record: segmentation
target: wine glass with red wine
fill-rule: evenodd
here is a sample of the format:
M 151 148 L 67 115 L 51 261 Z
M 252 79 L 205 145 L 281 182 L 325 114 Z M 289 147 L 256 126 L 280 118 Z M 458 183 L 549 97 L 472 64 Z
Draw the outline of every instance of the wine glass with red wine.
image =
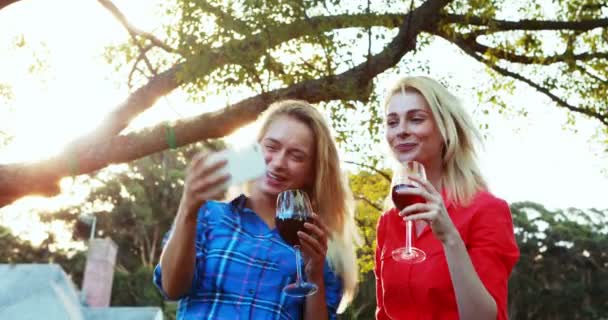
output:
M 315 284 L 307 282 L 302 280 L 302 266 L 300 248 L 300 241 L 297 232 L 301 231 L 305 232 L 304 223 L 307 222 L 312 223 L 312 208 L 307 193 L 302 190 L 287 190 L 282 192 L 278 195 L 275 222 L 279 233 L 285 242 L 294 247 L 296 258 L 297 276 L 295 282 L 284 287 L 283 291 L 286 295 L 296 297 L 303 297 L 311 295 L 317 292 L 318 288 Z
M 411 180 L 410 176 L 415 176 L 422 179 L 426 179 L 425 170 L 421 163 L 414 161 L 408 161 L 399 164 L 395 167 L 391 186 L 391 192 L 392 200 L 396 208 L 400 211 L 406 207 L 413 204 L 426 202 L 424 198 L 416 195 L 403 194 L 398 191 L 410 188 L 417 188 L 420 186 L 415 181 Z M 418 263 L 425 260 L 426 254 L 420 249 L 413 247 L 412 242 L 412 221 L 406 221 L 406 239 L 405 246 L 396 249 L 392 251 L 392 256 L 394 260 L 407 263 Z

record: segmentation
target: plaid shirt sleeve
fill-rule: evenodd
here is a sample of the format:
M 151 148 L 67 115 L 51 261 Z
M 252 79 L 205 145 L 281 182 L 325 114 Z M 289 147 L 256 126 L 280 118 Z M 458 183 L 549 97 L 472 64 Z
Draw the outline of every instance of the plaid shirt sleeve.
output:
M 337 320 L 337 309 L 341 300 L 343 292 L 342 280 L 332 269 L 326 261 L 324 269 L 324 276 L 326 297 L 329 319 L 332 320 Z
M 177 299 L 180 299 L 190 294 L 194 285 L 199 282 L 199 269 L 204 270 L 200 266 L 204 264 L 204 259 L 205 255 L 204 248 L 204 244 L 206 239 L 207 217 L 209 210 L 207 210 L 207 206 L 205 203 L 199 210 L 197 218 L 197 225 L 195 245 L 196 251 L 195 265 L 193 278 L 190 290 Z M 154 284 L 158 288 L 165 299 L 168 299 L 167 295 L 162 287 L 162 275 L 160 263 L 156 265 L 154 272 L 153 279 Z M 172 225 L 171 229 L 167 231 L 163 238 L 162 243 L 163 251 L 166 245 L 166 244 L 174 229 L 174 225 Z

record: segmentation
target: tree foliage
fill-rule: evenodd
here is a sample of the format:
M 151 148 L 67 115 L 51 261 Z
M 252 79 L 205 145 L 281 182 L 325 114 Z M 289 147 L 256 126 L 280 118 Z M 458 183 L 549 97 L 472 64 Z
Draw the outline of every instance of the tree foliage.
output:
M 390 173 L 382 171 L 377 172 L 362 171 L 350 175 L 349 179 L 354 198 L 356 199 L 356 222 L 363 240 L 363 246 L 359 248 L 358 257 L 359 267 L 362 277 L 374 269 L 374 250 L 376 246 L 376 227 L 379 216 L 382 212 L 384 207 L 384 201 L 390 186 L 390 179 L 386 179 Z
M 551 211 L 536 203 L 524 202 L 511 205 L 521 257 L 510 280 L 509 307 L 510 314 L 513 319 L 604 319 L 608 312 L 608 293 L 605 289 L 608 283 L 608 210 L 592 210 L 571 209 Z
M 92 213 L 96 218 L 95 237 L 110 237 L 116 242 L 121 252 L 118 257 L 117 264 L 122 269 L 133 270 L 141 265 L 150 267 L 157 261 L 160 253 L 159 243 L 167 226 L 171 224 L 173 216 L 180 198 L 181 181 L 183 174 L 183 165 L 174 168 L 164 167 L 162 155 L 158 154 L 135 161 L 129 167 L 129 171 L 122 172 L 110 178 L 101 178 L 100 186 L 94 189 L 90 194 L 86 203 L 81 206 L 72 207 L 56 212 L 44 214 L 44 220 L 64 220 L 73 223 L 76 232 L 78 217 L 84 213 Z
M 117 306 L 143 306 L 154 305 L 161 306 L 170 320 L 175 314 L 175 306 L 170 302 L 165 303 L 162 296 L 152 282 L 153 268 L 158 263 L 162 249 L 162 238 L 170 228 L 181 197 L 186 166 L 197 151 L 223 148 L 223 143 L 218 141 L 213 143 L 197 144 L 148 156 L 130 163 L 126 168 L 117 173 L 103 172 L 92 178 L 91 184 L 96 186 L 83 204 L 56 212 L 47 212 L 42 215 L 43 221 L 52 221 L 63 220 L 74 225 L 74 235 L 81 234 L 73 240 L 87 239 L 89 230 L 79 230 L 78 219 L 84 213 L 90 213 L 96 217 L 95 237 L 109 237 L 117 244 L 118 248 L 111 303 Z M 67 265 L 68 270 L 81 274 L 85 265 Z M 80 284 L 81 277 L 77 277 L 75 283 Z
M 406 64 L 436 41 L 446 41 L 483 65 L 494 78 L 489 101 L 502 108 L 495 91 L 507 91 L 516 83 L 527 85 L 545 95 L 554 105 L 591 118 L 608 127 L 608 108 L 604 95 L 608 87 L 606 66 L 608 27 L 605 2 L 601 0 L 511 1 L 437 0 L 417 1 L 385 1 L 289 0 L 175 1 L 163 4 L 162 32 L 150 33 L 133 26 L 126 15 L 109 0 L 98 0 L 129 32 L 130 42 L 105 51 L 106 57 L 128 76 L 123 82 L 136 88 L 92 133 L 75 140 L 59 156 L 36 163 L 14 163 L 0 166 L 0 205 L 6 205 L 27 194 L 56 195 L 59 191 L 57 181 L 68 175 L 90 173 L 114 163 L 128 162 L 171 147 L 166 138 L 168 134 L 175 136 L 175 145 L 181 146 L 205 139 L 222 137 L 255 119 L 273 101 L 283 98 L 304 99 L 327 106 L 344 141 L 364 131 L 376 140 L 381 111 L 375 82 L 381 74 L 426 68 Z M 174 122 L 162 121 L 144 130 L 128 133 L 124 131 L 134 118 L 154 105 L 158 98 L 180 87 L 198 101 L 219 92 L 230 92 L 239 101 L 222 109 Z M 353 121 L 364 122 L 369 125 L 353 126 Z
M 34 245 L 30 242 L 22 239 L 12 234 L 10 230 L 4 226 L 0 226 L 0 263 L 16 264 L 31 263 L 58 263 L 68 273 L 75 282 L 80 283 L 82 279 L 86 258 L 86 254 L 79 252 L 70 252 L 55 249 L 56 239 L 51 235 L 38 245 Z

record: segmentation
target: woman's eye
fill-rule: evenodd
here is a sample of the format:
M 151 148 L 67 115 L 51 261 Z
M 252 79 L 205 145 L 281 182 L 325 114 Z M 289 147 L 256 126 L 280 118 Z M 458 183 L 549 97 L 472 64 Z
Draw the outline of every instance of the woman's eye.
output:
M 300 153 L 291 153 L 290 155 L 291 159 L 297 162 L 301 162 L 305 160 L 305 155 Z

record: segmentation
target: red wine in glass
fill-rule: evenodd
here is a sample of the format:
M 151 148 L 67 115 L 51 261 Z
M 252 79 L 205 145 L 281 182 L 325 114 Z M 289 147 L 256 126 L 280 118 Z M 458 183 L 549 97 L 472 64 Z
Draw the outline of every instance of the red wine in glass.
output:
M 401 211 L 408 206 L 418 203 L 422 203 L 427 202 L 422 196 L 406 194 L 400 192 L 412 188 L 418 188 L 417 183 L 409 177 L 415 176 L 421 179 L 426 179 L 424 167 L 421 163 L 414 161 L 409 161 L 401 163 L 394 169 L 392 182 L 391 197 L 396 208 Z M 412 233 L 413 221 L 406 221 L 406 241 L 405 246 L 396 249 L 392 251 L 392 256 L 394 260 L 407 263 L 418 263 L 426 260 L 426 255 L 423 250 L 413 247 L 412 242 Z
M 296 268 L 297 272 L 295 282 L 284 287 L 283 291 L 286 295 L 294 297 L 305 297 L 316 293 L 318 289 L 317 285 L 302 280 L 302 266 L 300 248 L 300 241 L 297 232 L 301 231 L 305 232 L 304 223 L 308 222 L 312 222 L 312 208 L 308 197 L 305 191 L 301 190 L 287 190 L 280 193 L 277 198 L 277 208 L 275 222 L 278 231 L 283 240 L 294 248 L 296 259 Z
M 298 231 L 306 232 L 306 229 L 304 227 L 304 223 L 307 222 L 312 223 L 312 220 L 309 218 L 300 219 L 301 215 L 295 215 L 292 217 L 276 217 L 275 220 L 276 226 L 280 235 L 289 245 L 294 246 L 300 246 L 300 240 L 297 234 Z
M 393 186 L 391 196 L 392 194 L 392 200 L 396 208 L 400 211 L 406 207 L 413 204 L 418 203 L 424 203 L 426 202 L 424 198 L 420 196 L 416 195 L 403 194 L 399 193 L 400 190 L 404 190 L 408 188 L 417 188 L 412 184 L 400 184 Z

